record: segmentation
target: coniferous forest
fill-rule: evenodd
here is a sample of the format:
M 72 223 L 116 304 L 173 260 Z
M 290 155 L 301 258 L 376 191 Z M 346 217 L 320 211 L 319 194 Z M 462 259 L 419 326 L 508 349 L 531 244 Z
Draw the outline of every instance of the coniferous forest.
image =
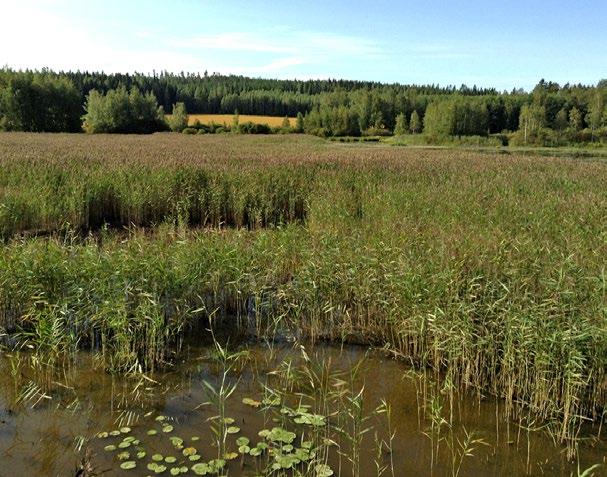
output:
M 42 132 L 107 132 L 140 133 L 159 131 L 168 128 L 164 118 L 178 104 L 190 114 L 233 114 L 304 117 L 303 128 L 306 133 L 322 136 L 375 136 L 417 134 L 429 143 L 464 137 L 489 138 L 500 144 L 554 146 L 576 144 L 603 144 L 607 142 L 607 80 L 601 80 L 595 85 L 564 85 L 542 80 L 529 92 L 519 89 L 509 91 L 465 86 L 409 85 L 343 80 L 273 80 L 231 75 L 170 73 L 138 74 L 113 74 L 82 72 L 20 71 L 5 68 L 0 71 L 0 130 Z M 301 124 L 292 131 L 301 132 Z

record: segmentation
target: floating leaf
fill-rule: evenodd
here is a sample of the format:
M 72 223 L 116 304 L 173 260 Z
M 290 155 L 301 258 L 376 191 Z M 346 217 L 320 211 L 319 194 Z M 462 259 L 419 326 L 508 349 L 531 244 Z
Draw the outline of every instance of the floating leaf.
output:
M 250 441 L 247 437 L 242 436 L 236 439 L 236 444 L 239 446 L 249 445 Z
M 190 461 L 197 461 L 201 459 L 201 455 L 197 454 L 193 455 L 191 455 L 188 457 Z
M 123 449 L 127 448 L 131 446 L 131 442 L 129 441 L 123 441 L 118 444 L 119 449 L 120 448 Z
M 288 444 L 292 443 L 296 437 L 296 434 L 292 432 L 284 430 L 285 429 L 278 427 L 274 427 L 270 433 L 265 438 L 273 442 Z
M 252 448 L 251 448 L 249 452 L 250 455 L 256 457 L 261 455 L 262 454 L 262 450 L 260 448 L 256 447 Z
M 188 447 L 184 449 L 183 448 L 182 454 L 187 457 L 194 455 L 197 453 L 197 449 L 193 447 Z
M 126 470 L 130 470 L 136 468 L 136 462 L 134 461 L 124 461 L 120 466 L 120 468 Z
M 114 451 L 118 448 L 114 445 L 108 445 L 104 447 L 104 450 L 109 452 Z
M 326 464 L 320 464 L 315 467 L 316 476 L 319 477 L 331 477 L 333 474 L 333 470 Z
M 151 429 L 147 431 L 147 435 L 151 436 L 156 435 L 157 435 L 158 431 L 154 429 Z
M 209 461 L 209 463 L 208 464 L 212 471 L 216 472 L 224 467 L 226 463 L 226 461 L 222 459 L 216 459 Z
M 181 437 L 171 436 L 169 439 L 172 445 L 176 447 L 183 447 L 183 439 L 179 438 Z
M 176 462 L 177 461 L 176 457 L 172 456 L 166 456 L 164 460 L 165 462 L 171 464 Z
M 119 429 L 122 434 L 127 434 L 131 432 L 131 428 L 129 427 L 123 427 Z
M 197 475 L 206 475 L 210 473 L 211 473 L 211 467 L 206 463 L 199 463 L 191 467 L 191 470 Z
M 109 433 L 104 431 L 97 434 L 97 437 L 102 439 L 107 438 L 109 437 Z
M 169 433 L 173 431 L 174 427 L 171 425 L 166 425 L 162 427 L 162 432 L 167 433 Z
M 130 442 L 137 446 L 134 441 L 136 440 L 135 437 L 129 436 L 130 437 L 125 437 L 123 440 L 123 442 Z
M 282 451 L 288 453 L 289 453 L 294 449 L 293 445 L 287 444 L 289 445 L 286 445 L 282 446 Z
M 237 458 L 238 457 L 238 453 L 234 452 L 229 452 L 224 454 L 224 459 L 227 460 L 233 460 Z
M 158 462 L 162 461 L 164 459 L 163 455 L 159 454 L 155 454 L 152 456 L 152 460 Z
M 223 422 L 228 425 L 232 424 L 236 421 L 234 419 L 230 417 L 227 417 L 223 419 Z
M 130 457 L 130 453 L 126 451 L 125 451 L 118 454 L 117 458 L 122 461 L 124 460 L 128 460 Z
M 119 430 L 115 430 L 110 432 L 109 431 L 109 435 L 115 437 L 120 435 L 121 434 Z
M 238 449 L 239 453 L 244 454 L 248 454 L 251 450 L 249 446 L 247 445 L 241 445 L 243 446 L 239 446 Z
M 260 407 L 262 403 L 258 401 L 254 400 L 250 398 L 243 398 L 242 401 L 243 404 L 256 408 L 258 408 Z
M 200 439 L 200 437 L 198 436 L 192 436 L 190 440 L 193 442 L 199 441 Z
M 156 421 L 161 422 L 165 420 L 166 420 L 166 416 L 160 415 L 155 418 Z
M 229 434 L 235 434 L 239 432 L 240 432 L 240 428 L 236 426 L 231 426 L 227 428 L 226 431 Z
M 137 458 L 140 459 L 142 459 L 146 456 L 146 452 L 144 451 L 139 451 L 137 454 Z
M 277 455 L 275 458 L 275 462 L 271 467 L 276 470 L 281 469 L 289 469 L 301 462 L 296 456 L 291 454 L 285 455 Z

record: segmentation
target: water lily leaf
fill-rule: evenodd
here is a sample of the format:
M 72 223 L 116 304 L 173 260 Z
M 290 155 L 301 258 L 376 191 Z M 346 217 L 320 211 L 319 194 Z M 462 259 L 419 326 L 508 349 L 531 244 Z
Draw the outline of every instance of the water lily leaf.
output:
M 97 435 L 97 437 L 102 439 L 107 438 L 109 437 L 109 433 L 104 431 L 105 432 L 99 432 Z
M 227 417 L 223 419 L 223 422 L 228 425 L 232 424 L 236 421 L 234 419 L 230 417 Z
M 313 442 L 311 441 L 304 441 L 301 443 L 301 447 L 305 449 L 311 449 L 313 446 Z
M 237 458 L 238 457 L 238 453 L 234 452 L 229 452 L 224 454 L 224 459 L 227 460 L 233 460 Z
M 114 430 L 110 432 L 109 431 L 109 435 L 115 437 L 120 435 L 121 434 L 119 430 Z
M 264 429 L 260 431 L 259 430 L 258 435 L 261 437 L 265 438 L 269 435 L 271 431 L 267 429 Z
M 250 441 L 247 437 L 242 436 L 236 439 L 236 444 L 239 446 L 249 445 Z
M 118 460 L 125 461 L 123 460 L 128 460 L 130 457 L 130 453 L 125 451 L 120 453 L 117 456 Z
M 201 459 L 201 455 L 197 454 L 193 455 L 191 455 L 188 457 L 190 461 L 197 461 Z
M 194 455 L 197 453 L 197 449 L 193 447 L 188 447 L 184 449 L 183 448 L 182 454 L 187 457 Z
M 123 440 L 123 442 L 130 442 L 136 445 L 134 441 L 136 440 L 135 437 L 131 436 L 127 437 L 126 436 Z
M 198 463 L 191 467 L 191 470 L 197 475 L 206 475 L 210 473 L 211 473 L 211 469 L 209 465 L 206 463 Z
M 108 445 L 104 447 L 104 450 L 110 452 L 114 451 L 118 448 L 114 445 Z
M 288 444 L 292 443 L 296 437 L 296 434 L 292 432 L 284 430 L 285 429 L 278 427 L 274 427 L 266 437 L 266 439 L 272 441 L 272 442 Z
M 255 448 L 251 448 L 249 452 L 250 455 L 256 457 L 261 455 L 263 450 L 257 447 L 253 447 Z
M 157 435 L 158 431 L 154 429 L 151 429 L 147 431 L 147 435 L 151 436 L 156 435 Z
M 231 426 L 227 428 L 226 431 L 229 434 L 235 434 L 239 432 L 240 432 L 240 428 L 236 426 Z
M 161 422 L 165 420 L 166 420 L 166 416 L 160 415 L 155 418 L 156 421 Z
M 131 428 L 129 427 L 123 427 L 119 429 L 122 434 L 127 434 L 131 432 Z
M 124 461 L 120 466 L 121 469 L 126 470 L 130 470 L 136 468 L 136 462 L 134 461 Z
M 276 470 L 281 469 L 289 469 L 298 464 L 300 461 L 296 456 L 291 454 L 285 455 L 277 455 L 275 458 L 275 463 L 272 467 Z
M 243 398 L 242 401 L 243 404 L 256 408 L 258 408 L 260 407 L 262 403 L 259 401 L 254 400 L 250 398 Z
M 176 457 L 172 456 L 168 456 L 163 460 L 167 463 L 175 463 L 177 461 Z
M 173 431 L 174 427 L 171 425 L 166 425 L 162 427 L 162 432 L 167 433 L 169 433 Z
M 220 470 L 225 466 L 226 462 L 225 460 L 221 459 L 216 459 L 209 461 L 209 463 L 208 464 L 212 471 L 216 471 Z
M 238 449 L 239 453 L 244 454 L 248 454 L 251 450 L 249 446 L 247 445 L 241 445 L 243 446 L 239 446 Z
M 262 450 L 262 451 L 268 449 L 268 444 L 264 442 L 258 442 L 256 445 L 256 447 Z
M 286 453 L 290 453 L 294 448 L 293 445 L 287 444 L 289 445 L 286 445 L 282 446 L 282 451 Z
M 138 459 L 142 459 L 146 456 L 146 452 L 144 451 L 140 451 L 136 454 Z
M 331 477 L 333 474 L 333 470 L 326 464 L 320 464 L 315 467 L 316 476 L 319 477 Z
M 131 446 L 131 442 L 127 441 L 123 441 L 118 444 L 118 448 L 124 449 L 129 447 Z
M 152 460 L 158 462 L 162 461 L 164 458 L 162 454 L 155 454 L 152 456 Z
M 182 446 L 183 444 L 183 439 L 182 439 L 179 437 L 175 436 L 171 436 L 169 439 L 172 445 L 176 447 Z

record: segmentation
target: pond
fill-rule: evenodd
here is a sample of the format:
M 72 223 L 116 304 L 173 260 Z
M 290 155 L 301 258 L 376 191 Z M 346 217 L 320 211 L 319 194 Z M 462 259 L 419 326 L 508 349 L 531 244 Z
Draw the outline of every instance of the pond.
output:
M 519 418 L 507 418 L 500 400 L 453 393 L 444 383 L 440 386 L 380 351 L 353 346 L 303 345 L 286 342 L 185 344 L 177 362 L 160 372 L 145 374 L 138 372 L 118 376 L 105 373 L 93 354 L 82 351 L 63 366 L 46 367 L 35 355 L 24 352 L 5 353 L 0 362 L 0 476 L 133 475 L 219 475 L 242 476 L 269 475 L 351 476 L 454 475 L 464 476 L 573 475 L 603 461 L 607 448 L 597 429 L 585 429 L 575 458 L 569 460 L 564 446 L 556 444 L 542 424 Z

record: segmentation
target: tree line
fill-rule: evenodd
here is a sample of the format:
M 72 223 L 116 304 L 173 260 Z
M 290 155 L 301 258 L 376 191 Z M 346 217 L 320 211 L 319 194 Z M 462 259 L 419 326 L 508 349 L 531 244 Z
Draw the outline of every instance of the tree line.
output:
M 192 114 L 244 114 L 278 116 L 303 116 L 303 126 L 289 129 L 326 137 L 340 136 L 424 134 L 430 140 L 452 137 L 498 135 L 513 144 L 531 144 L 554 145 L 582 142 L 607 142 L 607 79 L 593 86 L 560 84 L 541 80 L 530 93 L 519 90 L 499 92 L 493 89 L 429 85 L 408 85 L 339 80 L 273 80 L 214 74 L 112 74 L 83 72 L 17 71 L 5 68 L 0 70 L 0 130 L 47 131 L 129 132 L 134 133 L 159 131 L 167 128 L 184 129 L 187 125 L 172 126 L 165 121 L 164 112 L 172 113 L 175 105 Z

